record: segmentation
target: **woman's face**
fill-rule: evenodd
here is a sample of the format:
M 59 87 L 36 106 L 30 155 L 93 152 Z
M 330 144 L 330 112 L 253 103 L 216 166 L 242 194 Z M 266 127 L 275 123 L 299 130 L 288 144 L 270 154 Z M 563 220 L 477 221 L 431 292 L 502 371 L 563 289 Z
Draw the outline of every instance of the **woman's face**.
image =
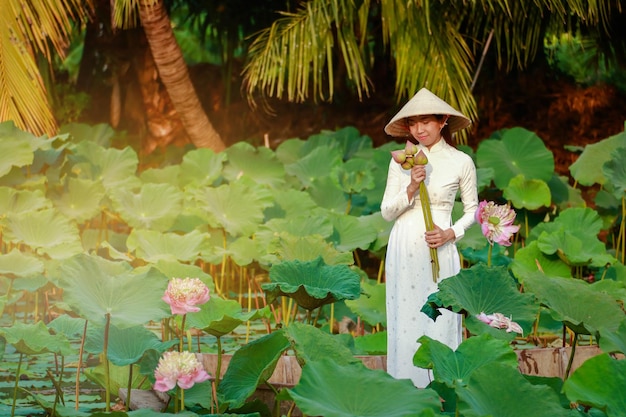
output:
M 440 140 L 442 139 L 441 130 L 446 123 L 447 117 L 439 119 L 433 115 L 422 115 L 418 116 L 414 116 L 407 118 L 407 125 L 412 136 L 421 144 L 429 149 Z

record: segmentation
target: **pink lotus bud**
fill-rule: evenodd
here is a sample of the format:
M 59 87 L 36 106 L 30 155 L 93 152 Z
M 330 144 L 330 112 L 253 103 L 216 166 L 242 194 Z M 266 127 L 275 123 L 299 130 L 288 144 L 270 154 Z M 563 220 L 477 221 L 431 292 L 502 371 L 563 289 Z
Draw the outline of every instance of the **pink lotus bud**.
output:
M 416 154 L 418 150 L 417 145 L 411 142 L 412 141 L 407 141 L 405 147 L 405 151 L 406 155 L 414 155 Z
M 428 159 L 424 152 L 421 149 L 414 158 L 415 160 L 415 164 L 418 165 L 425 165 L 428 163 Z
M 407 156 L 404 150 L 397 150 L 391 152 L 393 160 L 398 163 L 401 164 L 405 162 L 407 157 Z
M 197 358 L 192 352 L 185 351 L 181 352 L 174 351 L 170 351 L 164 353 L 160 359 L 154 375 L 156 380 L 154 387 L 155 391 L 166 392 L 172 389 L 177 385 L 181 388 L 188 389 L 192 387 L 195 383 L 205 381 L 210 378 Z

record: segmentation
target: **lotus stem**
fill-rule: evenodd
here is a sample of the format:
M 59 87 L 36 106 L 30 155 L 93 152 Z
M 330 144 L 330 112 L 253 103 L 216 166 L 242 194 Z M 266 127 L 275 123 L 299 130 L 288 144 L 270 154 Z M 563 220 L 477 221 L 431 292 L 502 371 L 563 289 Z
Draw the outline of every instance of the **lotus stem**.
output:
M 216 371 L 215 380 L 215 384 L 216 390 L 219 385 L 221 376 L 222 354 L 221 336 L 220 338 L 219 336 L 215 339 L 217 339 L 217 348 L 218 346 L 217 359 Z
M 108 341 L 110 326 L 110 312 L 105 314 L 106 319 L 104 333 L 103 356 L 104 369 L 105 377 L 105 408 L 106 412 L 111 412 L 110 400 L 111 402 L 110 387 L 110 377 L 108 355 Z
M 429 231 L 434 230 L 434 224 L 430 207 L 430 203 L 427 189 L 424 183 L 421 181 L 419 190 L 420 194 L 421 205 L 427 230 Z M 439 268 L 438 253 L 436 248 L 430 248 L 433 281 L 437 282 L 439 275 Z
M 79 410 L 79 404 L 80 382 L 80 374 L 82 363 L 84 351 L 84 346 L 86 339 L 87 328 L 88 322 L 86 319 L 85 322 L 79 350 L 78 362 L 77 367 L 75 383 L 75 410 Z
M 23 353 L 20 353 L 19 361 L 18 364 L 15 376 L 15 383 L 13 397 L 12 408 L 11 413 L 11 417 L 15 417 L 15 412 L 17 397 L 17 392 L 19 385 L 21 366 L 23 359 Z
M 571 370 L 578 341 L 578 334 L 574 333 L 573 343 L 572 343 L 570 355 L 568 360 L 568 364 L 565 372 L 564 379 L 565 380 L 567 379 Z

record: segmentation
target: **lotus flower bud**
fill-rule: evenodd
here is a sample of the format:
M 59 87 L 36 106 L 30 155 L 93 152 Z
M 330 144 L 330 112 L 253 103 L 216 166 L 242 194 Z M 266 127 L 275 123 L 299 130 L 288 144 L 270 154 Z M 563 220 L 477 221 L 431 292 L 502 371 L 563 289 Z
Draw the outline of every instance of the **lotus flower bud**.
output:
M 404 150 L 397 150 L 391 152 L 393 158 L 396 163 L 403 164 L 406 160 L 407 156 Z
M 414 158 L 416 166 L 417 165 L 425 165 L 428 163 L 428 159 L 427 157 L 421 149 Z
M 412 158 L 408 158 L 406 161 L 401 164 L 401 167 L 404 169 L 409 170 L 414 166 Z
M 418 149 L 416 144 L 412 143 L 411 141 L 407 141 L 405 147 L 405 154 L 408 155 L 414 155 L 416 154 Z

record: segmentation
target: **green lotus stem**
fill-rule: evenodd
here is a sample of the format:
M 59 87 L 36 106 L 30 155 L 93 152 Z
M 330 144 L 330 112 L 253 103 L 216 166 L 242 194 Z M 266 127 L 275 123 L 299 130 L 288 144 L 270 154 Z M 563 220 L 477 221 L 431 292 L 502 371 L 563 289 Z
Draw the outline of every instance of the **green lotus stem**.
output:
M 421 205 L 425 221 L 426 227 L 428 231 L 434 230 L 434 224 L 430 207 L 430 203 L 427 189 L 424 183 L 421 181 L 419 190 L 420 194 Z M 437 249 L 435 248 L 430 248 L 433 281 L 437 282 L 439 275 L 439 265 Z
M 88 321 L 86 319 L 85 322 L 79 350 L 78 362 L 77 367 L 75 383 L 75 410 L 79 410 L 80 379 L 80 374 L 82 363 L 84 351 L 84 347 L 86 339 Z
M 222 337 L 218 336 L 216 337 L 217 341 L 217 349 L 218 347 L 217 358 L 216 370 L 215 379 L 215 384 L 216 390 L 218 386 L 219 386 L 221 374 L 222 358 L 222 349 L 221 338 Z
M 108 341 L 110 326 L 110 312 L 105 314 L 106 319 L 104 333 L 103 356 L 104 369 L 105 377 L 105 408 L 106 412 L 111 412 L 110 400 L 111 402 L 110 387 L 110 377 L 108 355 Z
M 568 378 L 573 364 L 574 356 L 576 351 L 576 347 L 578 343 L 578 334 L 574 332 L 574 336 L 571 348 L 570 357 L 569 356 L 567 367 L 565 373 L 564 380 Z
M 17 392 L 19 385 L 21 366 L 23 358 L 23 353 L 20 353 L 19 361 L 18 364 L 15 376 L 15 383 L 13 397 L 12 408 L 11 413 L 11 417 L 15 417 L 15 412 L 17 397 Z
M 488 255 L 487 262 L 487 266 L 491 266 L 491 260 L 492 256 L 493 244 L 490 243 L 488 249 Z

